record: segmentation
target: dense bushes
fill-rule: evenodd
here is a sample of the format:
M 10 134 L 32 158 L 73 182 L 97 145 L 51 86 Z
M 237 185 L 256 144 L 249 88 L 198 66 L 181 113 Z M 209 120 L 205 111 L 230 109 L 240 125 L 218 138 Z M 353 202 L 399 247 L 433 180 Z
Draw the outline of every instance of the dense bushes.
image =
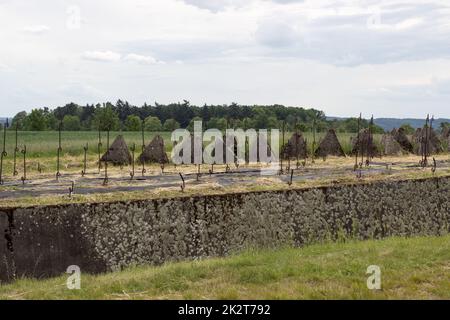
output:
M 343 132 L 357 132 L 356 119 L 326 121 L 325 115 L 322 111 L 297 107 L 286 107 L 281 105 L 261 106 L 249 106 L 233 104 L 229 105 L 206 105 L 202 107 L 194 106 L 187 101 L 165 105 L 157 103 L 153 106 L 145 104 L 141 107 L 134 106 L 120 100 L 115 104 L 109 103 L 82 106 L 72 103 L 52 110 L 48 108 L 33 109 L 30 113 L 20 112 L 14 117 L 12 127 L 17 126 L 20 130 L 33 131 L 56 130 L 62 120 L 64 130 L 72 131 L 105 130 L 116 130 L 137 131 L 141 130 L 143 122 L 147 131 L 172 131 L 178 128 L 192 128 L 194 120 L 202 119 L 204 128 L 216 128 L 220 129 L 233 128 L 247 129 L 251 128 L 260 129 L 281 128 L 284 120 L 286 130 L 291 130 L 311 131 L 314 125 L 317 131 L 324 131 L 331 127 Z M 368 122 L 364 120 L 361 126 L 367 126 Z M 380 129 L 375 126 L 376 131 Z

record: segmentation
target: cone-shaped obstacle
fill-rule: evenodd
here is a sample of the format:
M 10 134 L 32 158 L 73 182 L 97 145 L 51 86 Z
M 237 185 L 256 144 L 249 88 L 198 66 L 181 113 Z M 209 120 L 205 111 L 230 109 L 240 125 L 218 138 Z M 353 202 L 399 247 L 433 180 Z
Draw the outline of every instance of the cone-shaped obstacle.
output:
M 437 134 L 432 128 L 428 127 L 427 129 L 423 128 L 418 128 L 415 133 L 413 139 L 415 144 L 414 147 L 414 154 L 420 155 L 426 150 L 429 155 L 435 154 L 443 152 L 443 148 L 440 140 Z
M 384 134 L 381 140 L 382 150 L 382 154 L 385 155 L 401 155 L 407 152 L 404 150 L 400 144 L 395 140 L 393 135 L 390 133 L 386 134 Z
M 164 140 L 160 135 L 156 135 L 148 146 L 146 146 L 139 158 L 140 163 L 152 163 L 165 164 L 169 162 L 168 156 L 165 151 Z
M 132 161 L 132 157 L 129 150 L 127 145 L 122 135 L 119 135 L 114 141 L 107 152 L 102 156 L 101 161 L 105 162 L 109 162 L 115 165 L 129 165 Z
M 357 153 L 362 154 L 365 156 L 369 155 L 368 156 L 372 158 L 376 156 L 380 156 L 381 154 L 378 149 L 375 143 L 374 144 L 373 136 L 369 131 L 369 129 L 365 128 L 367 129 L 362 129 L 359 134 L 359 138 L 357 137 L 353 138 L 352 141 L 353 146 L 352 149 L 352 154 L 356 154 Z
M 306 141 L 301 133 L 294 133 L 288 141 L 282 148 L 282 150 L 281 155 L 283 159 L 287 159 L 298 158 L 296 157 L 303 159 L 307 157 L 307 145 Z
M 318 157 L 335 156 L 345 156 L 345 154 L 341 145 L 337 137 L 336 133 L 334 129 L 330 129 L 327 133 L 326 135 L 319 145 L 318 149 L 315 151 L 315 155 Z
M 403 149 L 408 152 L 412 153 L 414 150 L 412 143 L 411 143 L 406 134 L 404 128 L 400 128 L 398 129 L 393 129 L 391 133 L 391 134 L 397 143 L 398 142 Z

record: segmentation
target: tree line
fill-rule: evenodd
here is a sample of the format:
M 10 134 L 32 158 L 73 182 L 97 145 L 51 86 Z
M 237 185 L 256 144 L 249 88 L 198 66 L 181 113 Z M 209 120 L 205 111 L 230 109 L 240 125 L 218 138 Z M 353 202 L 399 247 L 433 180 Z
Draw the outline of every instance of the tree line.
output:
M 164 105 L 157 103 L 153 105 L 134 106 L 125 101 L 119 100 L 114 104 L 109 102 L 101 104 L 81 106 L 73 102 L 53 109 L 47 108 L 37 108 L 28 113 L 23 111 L 16 114 L 10 127 L 25 131 L 34 131 L 57 130 L 61 126 L 63 130 L 70 131 L 108 130 L 115 131 L 140 131 L 143 124 L 146 131 L 172 131 L 178 128 L 185 128 L 192 129 L 194 121 L 203 120 L 203 129 L 214 128 L 223 130 L 227 128 L 262 129 L 280 128 L 284 125 L 286 130 L 310 131 L 314 127 L 318 132 L 333 128 L 340 132 L 357 132 L 358 122 L 356 118 L 328 121 L 324 113 L 320 110 L 297 107 L 288 107 L 281 105 L 262 106 L 258 105 L 251 106 L 234 104 L 228 105 L 213 105 L 195 106 L 186 101 Z M 364 118 L 360 124 L 361 128 L 370 125 Z M 374 126 L 374 132 L 384 132 L 381 128 Z

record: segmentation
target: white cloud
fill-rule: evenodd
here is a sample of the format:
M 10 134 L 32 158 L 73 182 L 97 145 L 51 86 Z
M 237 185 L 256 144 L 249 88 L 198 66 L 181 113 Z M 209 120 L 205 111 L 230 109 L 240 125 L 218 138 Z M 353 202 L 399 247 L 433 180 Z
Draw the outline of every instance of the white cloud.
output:
M 142 64 L 150 64 L 148 65 L 154 64 L 161 63 L 153 57 L 151 56 L 146 56 L 132 53 L 125 56 L 125 60 L 128 61 L 136 62 Z
M 209 10 L 213 12 L 216 12 L 224 10 L 229 7 L 235 6 L 237 5 L 241 5 L 246 1 L 232 0 L 183 0 L 186 4 L 194 6 L 203 9 Z
M 421 91 L 434 93 L 421 96 L 420 104 L 414 101 L 415 91 L 395 87 L 422 78 L 444 78 L 450 74 L 450 5 L 448 0 L 338 0 L 182 0 L 76 1 L 80 14 L 81 28 L 68 28 L 67 23 L 73 17 L 65 1 L 0 0 L 0 22 L 5 26 L 0 33 L 0 50 L 0 61 L 8 67 L 0 66 L 0 85 L 6 94 L 0 96 L 0 105 L 5 106 L 2 112 L 12 115 L 18 111 L 32 107 L 61 105 L 71 100 L 81 103 L 91 103 L 98 99 L 114 100 L 120 98 L 136 104 L 155 101 L 167 102 L 185 99 L 197 104 L 237 102 L 244 103 L 278 103 L 297 106 L 311 106 L 323 109 L 325 113 L 346 116 L 369 110 L 379 117 L 397 114 L 414 115 L 425 106 L 448 118 L 448 82 L 432 85 Z M 375 88 L 387 88 L 367 96 Z M 37 38 L 26 34 L 46 34 Z M 103 61 L 112 63 L 93 63 L 89 61 Z
M 82 55 L 83 59 L 95 61 L 114 62 L 118 62 L 121 58 L 121 54 L 110 51 L 87 51 Z
M 45 25 L 32 25 L 30 26 L 25 26 L 22 30 L 28 33 L 35 34 L 41 34 L 45 33 L 50 30 L 50 27 L 49 27 Z

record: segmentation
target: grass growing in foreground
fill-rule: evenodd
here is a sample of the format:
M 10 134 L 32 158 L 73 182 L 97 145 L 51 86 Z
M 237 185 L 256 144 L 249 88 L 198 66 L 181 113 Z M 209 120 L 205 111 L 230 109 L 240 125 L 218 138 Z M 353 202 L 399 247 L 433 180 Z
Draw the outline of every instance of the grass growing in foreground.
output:
M 65 285 L 67 276 L 46 280 L 34 280 L 24 279 L 11 284 L 0 286 L 0 298 L 7 299 L 340 299 L 450 299 L 450 235 L 441 237 L 397 238 L 375 241 L 360 241 L 314 245 L 299 249 L 287 248 L 276 250 L 250 251 L 224 258 L 191 262 L 173 263 L 158 267 L 135 267 L 119 272 L 95 276 L 81 275 L 81 290 L 68 290 Z M 368 289 L 366 285 L 367 277 L 366 272 L 368 265 L 378 265 L 381 269 L 382 290 L 374 291 Z

